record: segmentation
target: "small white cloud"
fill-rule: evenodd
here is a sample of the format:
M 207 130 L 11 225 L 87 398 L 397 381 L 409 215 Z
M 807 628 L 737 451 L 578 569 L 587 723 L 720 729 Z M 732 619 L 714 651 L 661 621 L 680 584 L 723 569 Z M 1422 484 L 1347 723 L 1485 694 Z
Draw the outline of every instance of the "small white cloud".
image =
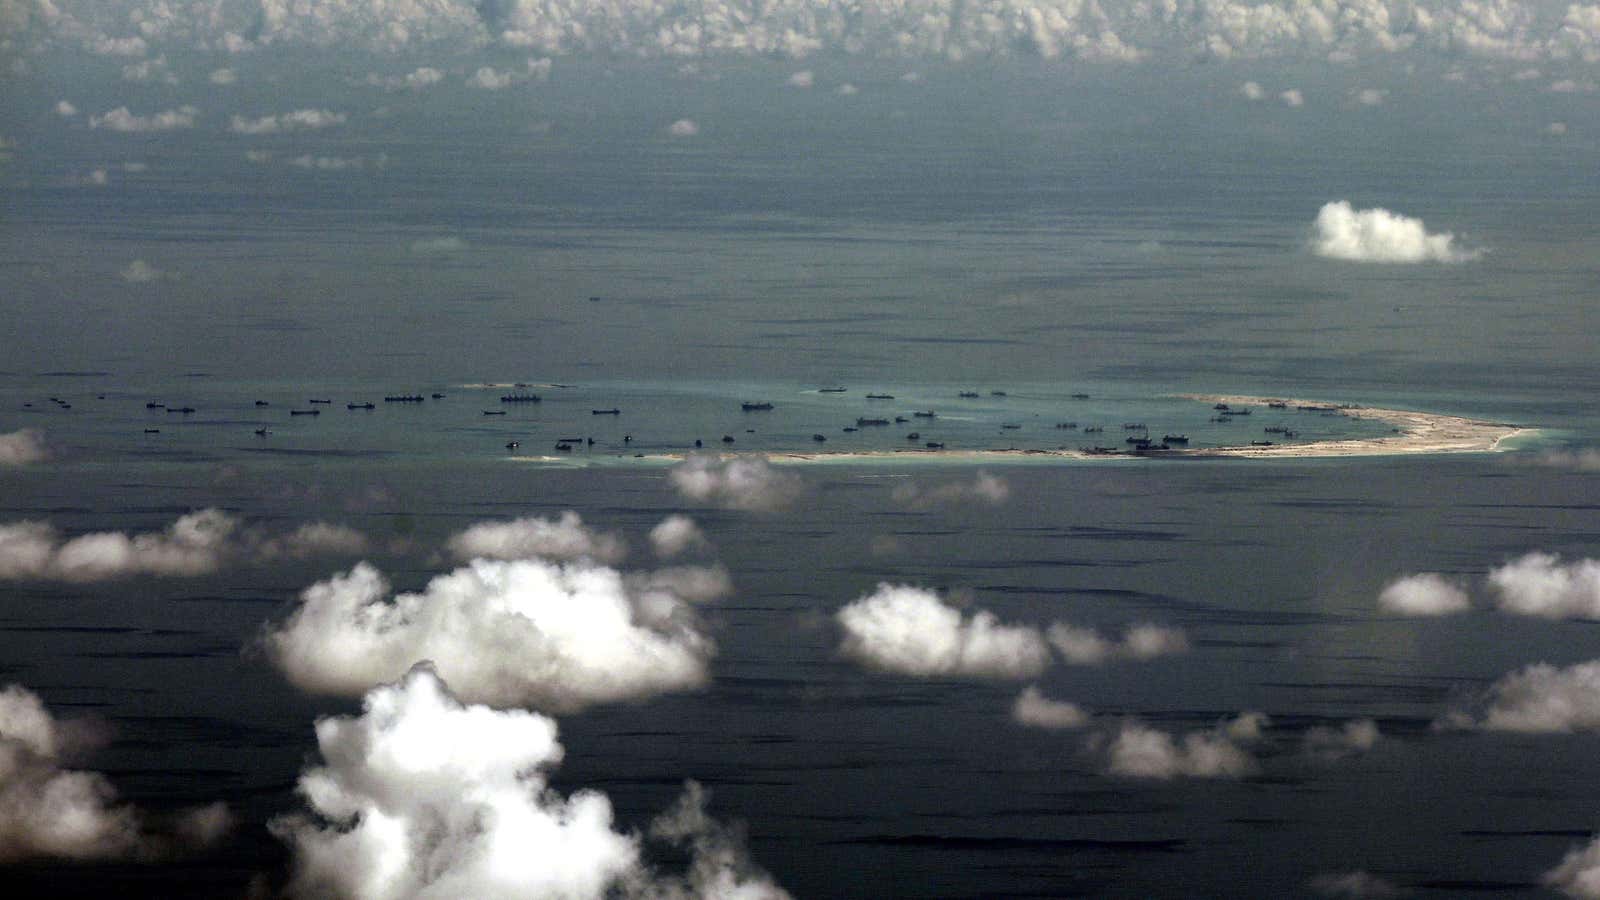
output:
M 1074 729 L 1083 727 L 1090 722 L 1090 715 L 1076 704 L 1052 700 L 1044 696 L 1036 686 L 1030 685 L 1021 692 L 1013 704 L 1012 713 L 1013 720 L 1022 725 L 1048 729 Z
M 796 72 L 789 76 L 786 82 L 787 85 L 798 88 L 811 88 L 814 83 L 814 76 L 812 70 L 803 70 Z
M 469 86 L 487 90 L 499 90 L 509 86 L 515 82 L 515 73 L 509 71 L 500 73 L 487 65 L 476 70 L 465 82 Z
M 1480 253 L 1457 250 L 1452 233 L 1428 233 L 1421 219 L 1404 216 L 1382 208 L 1355 210 L 1346 200 L 1326 203 L 1319 211 L 1315 221 L 1312 248 L 1317 255 L 1340 260 L 1373 263 L 1407 263 L 1438 262 L 1453 263 L 1476 259 Z
M 775 468 L 765 458 L 740 456 L 723 460 L 710 453 L 694 453 L 669 471 L 668 480 L 681 496 L 692 501 L 714 504 L 723 508 L 754 511 L 770 511 L 786 507 L 801 493 L 802 483 L 798 475 Z
M 1381 735 L 1376 722 L 1369 718 L 1349 720 L 1337 729 L 1325 726 L 1318 726 L 1308 729 L 1302 737 L 1302 746 L 1305 754 L 1318 761 L 1332 762 L 1369 751 L 1375 746 Z
M 1250 101 L 1254 102 L 1262 100 L 1265 96 L 1265 92 L 1261 85 L 1253 81 L 1246 81 L 1239 87 L 1238 92 L 1241 96 Z
M 365 564 L 308 588 L 289 621 L 266 632 L 265 644 L 273 660 L 294 684 L 308 691 L 353 696 L 399 677 L 417 661 L 431 660 L 465 698 L 498 706 L 526 706 L 561 711 L 697 688 L 706 682 L 714 644 L 700 629 L 689 600 L 674 593 L 672 576 L 659 583 L 633 578 L 586 560 L 562 565 L 542 560 L 478 561 L 433 579 L 421 593 L 393 594 L 377 570 Z
M 406 89 L 421 90 L 438 83 L 444 79 L 444 73 L 435 67 L 422 66 L 405 75 L 384 77 L 374 73 L 367 76 L 366 83 L 373 86 L 394 90 Z
M 250 136 L 256 136 L 310 130 L 319 130 L 344 124 L 348 118 L 347 114 L 321 109 L 302 109 L 277 115 L 269 115 L 253 119 L 237 115 L 231 117 L 229 130 L 235 133 Z
M 1297 89 L 1288 89 L 1279 94 L 1280 100 L 1287 106 L 1293 108 L 1297 108 L 1304 105 L 1304 97 L 1301 91 Z
M 1560 669 L 1545 663 L 1531 665 L 1503 677 L 1491 686 L 1482 699 L 1484 710 L 1479 716 L 1463 710 L 1451 711 L 1438 724 L 1442 727 L 1530 733 L 1563 733 L 1600 730 L 1600 659 Z
M 860 93 L 859 88 L 850 83 L 846 82 L 841 84 L 835 89 L 835 93 L 840 96 L 854 96 Z
M 1564 93 L 1568 94 L 1583 93 L 1593 93 L 1600 87 L 1593 81 L 1578 81 L 1571 79 L 1561 79 L 1548 85 L 1547 90 L 1554 93 Z
M 231 817 L 221 803 L 179 813 L 174 824 L 175 835 L 147 830 L 143 822 L 148 817 L 132 806 L 121 804 L 109 780 L 97 773 L 66 768 L 71 759 L 94 749 L 105 740 L 104 730 L 87 723 L 55 720 L 36 695 L 15 683 L 0 690 L 0 864 L 45 858 L 83 860 L 147 859 L 167 855 L 174 849 L 199 849 L 218 840 L 231 824 Z
M 69 101 L 64 99 L 57 102 L 54 108 L 55 112 L 60 116 L 64 118 L 70 118 L 78 115 L 78 109 Z
M 1147 726 L 1135 719 L 1125 719 L 1113 737 L 1098 736 L 1090 742 L 1090 750 L 1103 752 L 1105 770 L 1110 774 L 1149 779 L 1168 780 L 1179 777 L 1206 778 L 1238 778 L 1253 774 L 1258 768 L 1256 761 L 1240 744 L 1248 742 L 1250 734 L 1259 734 L 1260 714 L 1246 714 L 1251 717 L 1243 730 L 1234 728 L 1237 720 L 1226 721 L 1211 729 L 1189 732 L 1179 740 L 1167 733 Z
M 365 168 L 366 162 L 363 157 L 340 157 L 316 156 L 309 154 L 303 154 L 288 160 L 289 165 L 302 169 L 316 171 L 336 171 L 359 170 Z
M 136 259 L 119 272 L 120 276 L 124 281 L 131 283 L 147 283 L 167 277 L 167 273 L 152 266 L 142 259 Z
M 975 503 L 993 506 L 1002 505 L 1010 498 L 1009 484 L 1001 478 L 979 471 L 971 482 L 949 482 L 925 488 L 913 480 L 907 480 L 896 486 L 891 495 L 896 502 L 915 509 L 928 509 L 948 505 L 963 505 Z
M 35 429 L 22 429 L 14 432 L 0 433 L 0 466 L 19 466 L 45 461 L 51 456 L 42 432 Z
M 1437 573 L 1421 573 L 1396 579 L 1384 587 L 1378 598 L 1378 605 L 1384 611 L 1398 615 L 1419 617 L 1447 615 L 1469 611 L 1471 606 L 1467 593 L 1450 580 Z
M 237 76 L 234 70 L 230 68 L 218 68 L 209 73 L 208 79 L 212 84 L 220 86 L 228 86 L 237 83 Z
M 626 542 L 620 536 L 593 531 L 584 525 L 581 516 L 568 509 L 556 521 L 532 516 L 504 522 L 486 522 L 475 524 L 448 539 L 446 547 L 457 560 L 484 559 L 507 560 L 541 558 L 551 560 L 591 559 L 603 563 L 617 563 L 627 556 Z
M 1388 97 L 1389 91 L 1385 89 L 1364 88 L 1357 93 L 1357 101 L 1364 106 L 1375 106 L 1382 105 Z
M 683 118 L 675 121 L 667 128 L 667 132 L 670 136 L 677 137 L 692 137 L 698 135 L 700 130 L 698 124 L 692 119 Z
M 109 182 L 109 175 L 105 168 L 102 167 L 91 170 L 84 180 L 87 184 L 95 186 L 106 186 Z
M 1150 624 L 1139 624 L 1130 628 L 1120 642 L 1109 640 L 1093 629 L 1058 622 L 1052 624 L 1047 631 L 1047 638 L 1064 662 L 1073 665 L 1099 665 L 1115 660 L 1148 660 L 1162 656 L 1184 653 L 1190 648 L 1186 635 L 1178 629 Z
M 120 531 L 94 532 L 68 539 L 47 523 L 28 521 L 0 525 L 0 579 L 33 579 L 89 582 L 142 575 L 190 577 L 208 574 L 231 562 L 261 563 L 285 557 L 304 558 L 317 555 L 365 552 L 366 538 L 352 529 L 320 522 L 305 525 L 288 534 L 275 537 L 244 526 L 239 520 L 219 510 L 210 508 L 180 517 L 164 531 L 129 534 Z
M 1568 131 L 1568 127 L 1565 122 L 1555 121 L 1545 125 L 1544 133 L 1555 136 L 1565 135 Z
M 1402 896 L 1402 890 L 1394 883 L 1365 871 L 1320 874 L 1311 879 L 1308 885 L 1312 892 L 1318 896 L 1334 898 L 1341 900 L 1376 900 Z
M 124 56 L 129 57 L 144 56 L 148 50 L 148 46 L 145 40 L 138 36 L 132 36 L 121 38 L 114 38 L 100 34 L 88 41 L 85 46 L 88 51 L 94 54 L 104 56 Z
M 146 116 L 135 115 L 125 106 L 89 118 L 89 124 L 92 129 L 104 128 L 116 132 L 139 133 L 157 132 L 193 128 L 199 110 L 191 106 L 185 106 Z
M 1587 845 L 1570 850 L 1556 867 L 1544 873 L 1541 880 L 1546 885 L 1568 896 L 1585 900 L 1600 900 L 1600 838 L 1596 838 Z
M 1049 649 L 1036 628 L 1003 624 L 991 613 L 981 610 L 966 618 L 958 609 L 943 602 L 936 593 L 907 585 L 881 584 L 872 594 L 859 599 L 840 610 L 835 617 L 844 634 L 840 653 L 866 666 L 886 672 L 922 677 L 945 676 L 1015 679 L 1036 677 L 1049 664 Z
M 663 520 L 650 531 L 649 539 L 656 556 L 663 559 L 672 558 L 692 549 L 706 548 L 709 543 L 700 528 L 690 517 L 682 515 L 671 515 Z
M 1540 552 L 1531 552 L 1490 572 L 1487 579 L 1490 585 L 1499 595 L 1498 607 L 1510 613 L 1556 619 L 1565 618 L 1600 619 L 1600 561 L 1585 559 L 1563 564 L 1558 555 Z

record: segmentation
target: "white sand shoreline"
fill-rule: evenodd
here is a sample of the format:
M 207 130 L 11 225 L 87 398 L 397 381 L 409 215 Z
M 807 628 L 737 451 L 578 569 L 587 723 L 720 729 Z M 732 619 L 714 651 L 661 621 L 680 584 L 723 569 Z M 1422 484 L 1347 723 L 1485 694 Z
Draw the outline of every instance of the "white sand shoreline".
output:
M 1537 428 L 1443 414 L 1293 398 L 1222 394 L 1181 394 L 1180 399 L 1238 407 L 1266 407 L 1270 404 L 1285 404 L 1289 410 L 1301 409 L 1381 421 L 1392 425 L 1391 434 L 1367 438 L 1155 450 L 1140 452 L 1131 450 L 1037 449 L 934 449 L 908 448 L 878 451 L 693 451 L 726 459 L 760 455 L 775 464 L 849 463 L 854 461 L 989 462 L 1060 459 L 1067 460 L 1192 459 L 1229 458 L 1254 459 L 1312 459 L 1427 454 L 1502 453 L 1508 440 L 1537 434 Z M 613 457 L 643 462 L 676 463 L 689 456 L 688 451 Z M 584 457 L 510 457 L 531 462 L 584 461 Z

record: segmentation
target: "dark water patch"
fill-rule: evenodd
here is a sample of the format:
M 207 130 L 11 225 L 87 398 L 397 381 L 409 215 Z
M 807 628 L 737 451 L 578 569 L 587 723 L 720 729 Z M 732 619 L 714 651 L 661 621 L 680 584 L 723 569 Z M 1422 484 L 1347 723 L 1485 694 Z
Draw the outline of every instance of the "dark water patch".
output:
M 963 560 L 957 560 L 930 564 L 937 569 L 966 569 L 983 571 L 1005 569 L 1045 569 L 1102 568 L 1123 569 L 1165 564 L 1170 560 L 1153 558 L 1136 560 L 1039 559 Z
M 1494 893 L 1513 892 L 1522 892 L 1539 889 L 1541 885 L 1536 882 L 1523 882 L 1459 879 L 1439 879 L 1422 881 L 1415 884 L 1418 889 L 1459 893 L 1464 892 Z
M 1541 837 L 1552 837 L 1569 838 L 1586 840 L 1594 836 L 1594 829 L 1543 829 L 1521 830 L 1469 829 L 1458 832 L 1461 836 L 1476 837 L 1504 838 Z
M 112 377 L 113 373 L 108 371 L 89 370 L 85 371 L 66 370 L 62 371 L 50 371 L 37 373 L 37 377 L 62 378 Z
M 1121 528 L 1098 526 L 1068 526 L 1064 527 L 1043 527 L 1014 529 L 1011 533 L 1033 537 L 1116 541 L 1120 540 L 1139 541 L 1184 541 L 1189 538 L 1184 532 L 1157 530 L 1128 527 Z
M 951 836 L 927 834 L 892 835 L 881 834 L 831 840 L 824 843 L 838 845 L 863 845 L 987 852 L 1038 852 L 1042 853 L 1077 852 L 1104 852 L 1118 854 L 1174 853 L 1183 851 L 1187 842 L 1183 839 L 1123 840 Z
M 277 456 L 316 458 L 381 459 L 393 457 L 398 455 L 396 451 L 380 450 L 308 449 L 271 447 L 246 446 L 230 448 L 238 452 Z
M 162 749 L 196 745 L 220 746 L 234 748 L 296 746 L 305 743 L 306 735 L 301 727 L 291 730 L 265 727 L 208 716 L 119 716 L 112 719 L 118 730 L 118 739 L 113 746 L 137 746 Z
M 139 633 L 140 629 L 134 627 L 112 626 L 53 625 L 17 625 L 15 626 L 0 626 L 0 631 L 23 633 L 70 633 L 93 634 L 111 634 L 122 635 Z
M 1224 820 L 1225 822 L 1255 828 L 1281 828 L 1301 824 L 1298 820 L 1267 817 L 1232 817 Z
M 1192 640 L 1196 646 L 1213 648 L 1230 649 L 1242 649 L 1275 650 L 1283 648 L 1286 644 L 1280 641 L 1258 641 L 1203 638 Z
M 289 599 L 291 595 L 298 592 L 301 588 L 285 588 L 286 593 L 284 597 L 254 596 L 192 595 L 169 598 L 171 602 L 192 603 L 251 604 L 277 604 Z
M 174 660 L 212 658 L 238 655 L 238 648 L 234 646 L 217 646 L 189 651 L 158 651 L 154 650 L 132 651 L 94 651 L 73 654 L 76 658 L 93 659 L 160 660 Z

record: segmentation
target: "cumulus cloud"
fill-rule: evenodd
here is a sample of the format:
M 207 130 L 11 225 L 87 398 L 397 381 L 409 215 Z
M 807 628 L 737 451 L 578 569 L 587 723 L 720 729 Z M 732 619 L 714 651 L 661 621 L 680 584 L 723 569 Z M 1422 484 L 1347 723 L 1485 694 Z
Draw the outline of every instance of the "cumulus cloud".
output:
M 664 519 L 651 530 L 649 538 L 653 550 L 658 557 L 664 559 L 671 558 L 693 549 L 705 548 L 710 544 L 703 533 L 693 519 L 683 515 L 671 515 Z
M 1245 81 L 1238 89 L 1239 94 L 1248 100 L 1254 102 L 1262 100 L 1265 96 L 1265 92 L 1259 83 L 1252 81 Z
M 1057 622 L 1050 626 L 1047 633 L 1048 640 L 1063 660 L 1071 665 L 1098 665 L 1115 660 L 1133 660 L 1140 661 L 1187 652 L 1189 643 L 1183 630 L 1146 623 L 1134 625 L 1126 631 L 1121 641 L 1109 640 L 1093 629 Z
M 1083 727 L 1090 722 L 1090 715 L 1076 704 L 1048 699 L 1036 686 L 1030 685 L 1020 693 L 1012 707 L 1012 719 L 1021 725 L 1050 729 L 1074 729 Z
M 238 134 L 254 136 L 322 129 L 344 124 L 348 118 L 347 114 L 321 109 L 303 109 L 281 114 L 274 114 L 252 119 L 234 114 L 230 120 L 230 131 Z
M 558 560 L 592 559 L 602 563 L 617 563 L 627 556 L 627 544 L 619 535 L 597 532 L 585 526 L 579 513 L 569 510 L 556 519 L 529 517 L 503 522 L 486 522 L 475 524 L 448 539 L 445 547 L 455 558 L 462 561 L 478 558 L 504 560 L 539 558 Z
M 720 824 L 706 813 L 706 793 L 691 781 L 678 805 L 651 824 L 650 837 L 688 850 L 688 872 L 682 876 L 659 876 L 646 862 L 640 837 L 616 830 L 610 800 L 601 792 L 581 789 L 564 798 L 549 786 L 549 777 L 565 756 L 554 721 L 536 712 L 462 704 L 431 667 L 423 663 L 408 671 L 398 683 L 376 687 L 364 696 L 361 716 L 322 718 L 315 725 L 321 764 L 304 771 L 297 786 L 309 809 L 273 820 L 271 830 L 291 850 L 292 876 L 287 892 L 294 897 L 529 897 L 782 898 L 788 896 L 749 860 L 738 829 Z
M 683 118 L 674 121 L 667 127 L 667 133 L 673 137 L 692 137 L 699 134 L 699 126 L 693 119 Z
M 1302 746 L 1305 753 L 1312 758 L 1324 762 L 1332 762 L 1370 751 L 1382 735 L 1374 719 L 1364 718 L 1349 721 L 1337 728 L 1318 726 L 1308 729 L 1302 737 Z
M 1478 258 L 1478 251 L 1462 251 L 1454 246 L 1454 236 L 1450 233 L 1428 233 L 1421 219 L 1404 216 L 1382 208 L 1356 210 L 1346 201 L 1336 201 L 1323 205 L 1315 220 L 1312 248 L 1316 255 L 1348 261 L 1381 263 L 1460 262 Z
M 158 132 L 192 128 L 199 111 L 194 106 L 185 106 L 145 116 L 135 115 L 126 107 L 119 107 L 103 114 L 90 116 L 89 125 L 92 129 L 105 128 L 115 132 L 138 133 Z
M 136 259 L 119 272 L 121 278 L 128 283 L 146 283 L 159 280 L 167 276 L 166 272 L 158 269 L 141 259 Z
M 288 160 L 288 164 L 305 170 L 324 171 L 340 171 L 364 169 L 366 164 L 365 157 L 341 157 L 319 156 L 308 154 L 303 154 Z M 380 157 L 379 164 L 384 161 Z
M 1498 605 L 1501 610 L 1515 614 L 1554 618 L 1600 619 L 1600 561 L 1585 559 L 1564 563 L 1554 553 L 1532 552 L 1489 572 L 1487 581 L 1498 596 Z
M 1469 595 L 1452 581 L 1437 573 L 1421 573 L 1396 579 L 1384 587 L 1378 598 L 1379 607 L 1389 613 L 1406 616 L 1441 616 L 1468 611 L 1471 607 Z
M 809 88 L 813 86 L 814 82 L 814 76 L 812 70 L 801 70 L 790 75 L 786 82 L 787 85 L 799 88 Z
M 1584 846 L 1570 850 L 1556 867 L 1544 873 L 1541 880 L 1546 885 L 1568 896 L 1588 900 L 1600 900 L 1600 837 Z
M 693 501 L 713 504 L 724 508 L 753 511 L 768 511 L 785 507 L 800 494 L 802 483 L 798 475 L 775 468 L 764 457 L 742 456 L 721 459 L 714 454 L 694 453 L 669 471 L 668 480 L 681 496 Z
M 40 858 L 83 860 L 149 858 L 179 850 L 200 849 L 217 841 L 229 828 L 232 820 L 225 806 L 217 804 L 181 812 L 165 831 L 147 830 L 144 816 L 132 806 L 120 803 L 111 782 L 97 773 L 68 768 L 73 759 L 97 748 L 104 740 L 104 729 L 81 722 L 54 719 L 38 696 L 15 683 L 0 690 L 0 864 Z
M 467 78 L 465 83 L 470 86 L 487 90 L 498 90 L 510 86 L 515 81 L 515 73 L 509 72 L 498 72 L 492 68 L 485 66 L 476 70 L 473 75 Z
M 22 429 L 11 433 L 0 433 L 0 466 L 19 466 L 45 461 L 51 456 L 42 432 L 35 429 Z
M 992 613 L 980 610 L 967 617 L 958 609 L 946 603 L 934 592 L 910 586 L 882 583 L 875 592 L 844 607 L 835 616 L 844 634 L 840 653 L 868 667 L 892 673 L 923 677 L 946 676 L 1017 679 L 1036 677 L 1049 663 L 1049 649 L 1036 627 L 1001 624 Z
M 1600 729 L 1600 659 L 1561 669 L 1544 663 L 1531 665 L 1503 677 L 1493 684 L 1479 700 L 1480 711 L 1453 710 L 1436 723 L 1441 727 L 1529 733 L 1565 733 Z
M 1398 886 L 1388 880 L 1365 871 L 1356 871 L 1320 874 L 1311 879 L 1308 886 L 1314 894 L 1324 897 L 1339 898 L 1346 900 L 1369 900 L 1402 896 L 1402 891 Z
M 1279 99 L 1287 106 L 1293 108 L 1298 108 L 1304 105 L 1304 97 L 1301 91 L 1297 89 L 1287 89 L 1279 94 Z
M 1364 88 L 1360 90 L 1356 96 L 1358 103 L 1364 106 L 1375 106 L 1382 105 L 1387 98 L 1389 91 L 1385 89 Z
M 1238 719 L 1226 721 L 1211 729 L 1192 731 L 1177 739 L 1167 733 L 1150 727 L 1132 718 L 1124 720 L 1114 735 L 1091 742 L 1091 750 L 1100 750 L 1106 773 L 1129 777 L 1168 780 L 1179 777 L 1206 778 L 1238 778 L 1253 774 L 1258 768 L 1256 761 L 1242 745 L 1258 738 L 1265 717 L 1258 713 L 1244 713 Z
M 308 691 L 354 696 L 399 677 L 416 662 L 430 659 L 465 699 L 500 706 L 529 706 L 558 711 L 697 688 L 706 682 L 714 644 L 701 630 L 689 600 L 675 592 L 671 580 L 643 584 L 587 559 L 565 564 L 533 559 L 504 561 L 480 560 L 431 580 L 422 592 L 394 594 L 375 567 L 365 564 L 308 588 L 288 622 L 266 631 L 263 644 L 292 683 Z
M 55 112 L 60 116 L 64 118 L 70 118 L 78 115 L 78 109 L 71 103 L 64 99 L 57 102 L 54 108 Z
M 444 79 L 444 73 L 435 67 L 422 66 L 405 75 L 384 77 L 372 74 L 367 77 L 367 83 L 373 86 L 396 90 L 403 89 L 420 90 L 438 83 Z
M 229 86 L 237 83 L 237 75 L 233 69 L 224 67 L 216 69 L 210 72 L 208 76 L 209 82 L 215 85 L 222 86 Z
M 68 539 L 48 523 L 29 521 L 0 525 L 0 579 L 88 582 L 143 575 L 189 577 L 210 574 L 230 562 L 262 562 L 287 557 L 300 558 L 331 553 L 360 553 L 367 547 L 365 537 L 351 529 L 322 523 L 307 524 L 285 535 L 274 536 L 244 526 L 237 518 L 210 507 L 181 517 L 163 531 L 129 534 L 122 532 L 92 532 Z
M 127 81 L 139 82 L 158 81 L 168 84 L 178 84 L 178 79 L 168 68 L 167 58 L 163 55 L 152 59 L 148 59 L 122 66 L 122 78 Z
M 896 486 L 891 496 L 897 502 L 915 509 L 928 509 L 944 505 L 977 503 L 994 506 L 1004 504 L 1010 497 L 1010 486 L 1001 478 L 979 471 L 971 482 L 956 481 L 925 488 L 914 481 L 908 480 Z

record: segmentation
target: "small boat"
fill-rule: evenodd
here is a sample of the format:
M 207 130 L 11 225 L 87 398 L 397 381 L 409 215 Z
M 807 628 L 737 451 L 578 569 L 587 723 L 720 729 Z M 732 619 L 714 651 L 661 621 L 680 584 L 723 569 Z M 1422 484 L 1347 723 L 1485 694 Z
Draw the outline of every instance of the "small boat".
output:
M 1008 396 L 1007 392 L 1002 390 L 993 390 L 989 392 L 991 397 L 1004 397 Z
M 925 444 L 926 449 L 944 449 L 945 445 L 941 442 L 936 442 L 930 441 Z
M 1254 440 L 1250 443 L 1254 446 L 1264 447 L 1265 446 L 1273 446 L 1273 442 L 1268 440 Z
M 1126 439 L 1126 443 L 1137 447 L 1151 445 L 1152 439 L 1147 436 L 1135 436 Z
M 481 413 L 486 416 L 502 416 L 507 415 L 506 411 L 502 410 L 485 410 Z
M 916 432 L 912 432 L 906 435 L 906 440 L 916 441 L 921 439 L 920 433 Z
M 851 426 L 847 426 L 842 429 L 844 433 L 851 433 L 858 432 L 859 428 Z
M 890 423 L 888 419 L 878 418 L 859 417 L 856 421 L 857 426 L 886 426 Z
M 558 452 L 571 452 L 572 448 L 571 444 L 563 442 L 562 443 L 558 443 L 554 446 L 554 450 Z
M 263 407 L 271 405 L 268 401 L 260 400 L 256 400 L 253 404 L 257 407 Z
M 313 409 L 309 410 L 290 410 L 290 416 L 306 416 L 304 415 L 316 416 L 320 415 L 320 410 Z
M 1269 408 L 1276 409 L 1288 409 L 1288 404 L 1284 401 L 1269 401 L 1267 404 Z
M 890 400 L 895 399 L 893 394 L 870 393 L 865 395 L 865 398 L 871 400 Z
M 1081 430 L 1085 433 L 1100 433 L 1104 431 L 1103 426 L 1095 425 L 1086 426 Z
M 1251 410 L 1247 408 L 1235 409 L 1224 412 L 1223 415 L 1228 416 L 1247 416 L 1251 415 Z
M 824 442 L 827 440 L 826 436 L 820 433 L 814 433 L 812 436 L 813 441 L 818 442 Z
M 518 393 L 511 394 L 500 396 L 500 402 L 505 403 L 537 403 L 542 402 L 542 398 L 538 394 Z
M 977 398 L 981 395 L 975 391 L 963 391 L 958 393 L 958 397 L 968 399 Z
M 364 403 L 347 403 L 347 409 L 352 410 L 360 409 L 369 410 L 375 409 L 375 405 L 370 402 Z
M 764 402 L 745 402 L 741 403 L 741 409 L 746 412 L 751 411 L 769 411 L 774 408 L 772 403 L 763 401 Z
M 160 434 L 160 429 L 156 428 L 148 428 L 144 429 L 144 434 Z
M 253 432 L 258 436 L 266 436 L 270 434 L 270 431 L 266 428 L 258 428 Z
M 926 411 L 913 411 L 912 416 L 919 418 L 926 418 L 931 419 L 936 417 L 936 413 L 930 409 Z
M 431 393 L 431 398 L 436 400 L 444 398 L 446 396 L 442 393 L 436 393 Z
M 196 408 L 186 406 L 179 408 L 175 408 L 167 407 L 167 413 L 177 413 L 186 415 L 196 413 Z M 69 406 L 63 405 L 63 408 L 70 408 Z
M 831 387 L 827 388 L 823 388 L 819 389 L 819 393 L 842 393 L 846 392 L 846 388 L 842 387 Z
M 332 403 L 331 399 L 318 399 L 314 398 L 307 401 L 311 404 L 330 404 Z
M 1147 425 L 1144 423 L 1132 422 L 1130 423 L 1123 423 L 1122 427 L 1125 430 L 1147 430 Z
M 397 403 L 420 403 L 424 402 L 424 397 L 420 395 L 392 395 L 384 397 L 384 402 Z
M 1074 393 L 1070 395 L 1071 399 L 1080 400 L 1085 400 L 1090 399 L 1090 395 L 1087 393 Z
M 591 415 L 620 415 L 620 409 L 616 408 L 610 408 L 608 409 L 591 409 Z
M 1021 428 L 1020 424 L 1008 423 L 1000 425 L 1003 430 L 1017 430 Z
M 520 447 L 520 442 L 514 440 L 509 442 L 505 445 L 507 450 L 508 449 L 514 450 Z
M 723 444 L 730 444 L 735 443 L 735 438 L 730 435 L 724 435 L 721 440 Z
M 1213 406 L 1213 409 L 1217 411 L 1226 411 L 1230 409 L 1229 404 L 1219 402 Z
M 1076 422 L 1058 422 L 1053 426 L 1057 429 L 1075 430 L 1078 427 Z
M 1183 434 L 1167 434 L 1163 436 L 1163 443 L 1170 444 L 1187 444 L 1189 440 L 1188 436 Z

